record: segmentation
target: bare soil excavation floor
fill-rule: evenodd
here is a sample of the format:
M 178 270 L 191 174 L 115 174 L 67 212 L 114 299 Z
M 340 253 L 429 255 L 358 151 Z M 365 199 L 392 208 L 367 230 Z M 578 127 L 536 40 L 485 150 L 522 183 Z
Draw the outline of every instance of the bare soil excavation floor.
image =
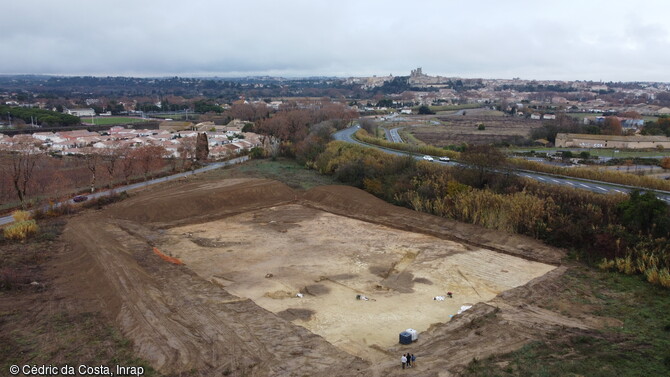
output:
M 418 233 L 399 230 L 337 215 L 295 204 L 289 204 L 245 213 L 213 222 L 172 228 L 159 247 L 161 251 L 177 257 L 200 276 L 221 286 L 227 291 L 242 298 L 249 298 L 262 307 L 321 336 L 344 351 L 372 361 L 387 358 L 386 353 L 381 351 L 398 343 L 398 333 L 409 327 L 422 332 L 435 323 L 449 321 L 462 306 L 490 300 L 503 291 L 519 286 L 555 268 L 551 265 L 535 262 Z M 455 298 L 442 301 L 432 299 L 437 296 L 445 296 L 451 291 Z M 370 300 L 356 300 L 357 295 L 362 295 Z
M 390 205 L 356 188 L 341 186 L 319 186 L 303 192 L 268 179 L 224 179 L 205 182 L 174 182 L 150 189 L 105 209 L 72 216 L 63 233 L 64 250 L 53 265 L 54 297 L 69 297 L 87 308 L 104 313 L 133 344 L 134 353 L 165 375 L 215 376 L 384 376 L 404 373 L 399 367 L 400 354 L 411 351 L 421 357 L 412 374 L 424 376 L 454 376 L 473 359 L 513 350 L 550 333 L 585 331 L 612 323 L 573 307 L 559 312 L 540 303 L 562 288 L 556 282 L 567 269 L 560 264 L 565 253 L 532 239 L 480 228 Z M 419 340 L 409 346 L 398 345 L 398 332 L 410 327 L 420 331 Z M 183 265 L 170 264 L 152 252 L 155 248 L 182 261 Z M 435 301 L 433 297 L 452 291 L 455 298 Z M 451 318 L 465 303 L 474 307 Z M 365 295 L 369 300 L 356 300 L 356 295 Z

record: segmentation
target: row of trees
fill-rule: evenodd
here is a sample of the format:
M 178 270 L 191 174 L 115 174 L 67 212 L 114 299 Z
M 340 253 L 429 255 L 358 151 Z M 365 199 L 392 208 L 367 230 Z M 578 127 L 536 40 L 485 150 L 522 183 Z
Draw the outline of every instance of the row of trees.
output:
M 661 135 L 670 137 L 670 117 L 661 117 L 655 122 L 648 122 L 643 129 L 642 132 L 643 135 Z
M 8 120 L 14 122 L 14 124 L 27 124 L 32 122 L 36 124 L 49 127 L 62 126 L 70 126 L 79 125 L 81 122 L 78 117 L 70 115 L 52 111 L 33 108 L 13 107 L 0 105 L 0 117 Z
M 23 144 L 17 150 L 0 155 L 0 205 L 18 202 L 24 209 L 34 202 L 42 200 L 58 200 L 84 190 L 92 192 L 104 186 L 111 188 L 120 183 L 128 183 L 139 178 L 146 180 L 152 178 L 160 172 L 171 171 L 183 171 L 193 168 L 196 161 L 207 159 L 206 140 L 198 142 L 195 137 L 180 139 L 179 157 L 174 157 L 161 146 L 151 145 L 136 147 L 127 146 L 107 149 L 84 148 L 81 155 L 76 156 L 56 157 L 50 155 L 37 144 Z

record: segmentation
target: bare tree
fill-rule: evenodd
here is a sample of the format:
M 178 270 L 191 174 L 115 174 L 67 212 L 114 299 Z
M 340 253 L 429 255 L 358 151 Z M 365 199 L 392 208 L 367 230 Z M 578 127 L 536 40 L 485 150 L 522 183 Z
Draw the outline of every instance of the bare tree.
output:
M 34 177 L 34 173 L 37 163 L 45 154 L 39 148 L 39 144 L 19 143 L 14 151 L 10 155 L 10 175 L 14 189 L 21 203 L 22 208 L 26 208 L 27 191 Z
M 101 168 L 101 156 L 95 149 L 88 147 L 90 148 L 82 148 L 83 158 L 85 162 L 86 167 L 90 173 L 90 191 L 92 194 L 95 190 L 95 187 L 98 175 L 98 172 Z
M 482 188 L 490 184 L 492 179 L 496 172 L 501 170 L 507 163 L 507 159 L 504 153 L 492 146 L 486 145 L 473 145 L 468 147 L 465 151 L 461 152 L 461 160 L 464 164 L 464 168 L 475 172 L 473 183 L 474 187 Z
M 129 184 L 129 180 L 134 172 L 136 164 L 135 154 L 134 156 L 133 151 L 130 146 L 125 146 L 120 149 L 121 156 L 124 156 L 120 160 L 121 167 L 126 186 Z
M 119 161 L 122 157 L 122 149 L 118 148 L 108 148 L 103 151 L 102 155 L 105 162 L 104 166 L 109 176 L 109 180 L 108 187 L 112 189 L 116 171 L 119 164 Z
M 180 139 L 180 146 L 178 149 L 179 155 L 181 162 L 181 171 L 184 171 L 187 167 L 193 165 L 193 159 L 195 158 L 196 144 L 196 137 L 185 137 Z
M 134 149 L 132 153 L 136 160 L 140 169 L 144 176 L 145 182 L 149 177 L 150 173 L 159 168 L 166 154 L 167 154 L 165 148 L 161 146 L 151 145 L 146 145 L 141 147 Z

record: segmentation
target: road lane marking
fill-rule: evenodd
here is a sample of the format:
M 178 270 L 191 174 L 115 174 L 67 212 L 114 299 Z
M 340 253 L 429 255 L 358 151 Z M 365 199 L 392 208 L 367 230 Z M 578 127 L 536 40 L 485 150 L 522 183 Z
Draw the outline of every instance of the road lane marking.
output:
M 599 186 L 594 186 L 598 189 L 604 191 L 610 191 L 606 189 Z
M 547 180 L 539 176 L 535 177 L 540 180 L 544 181 Z
M 582 183 L 579 183 L 579 185 L 585 187 L 585 188 L 589 188 L 590 190 L 591 187 Z

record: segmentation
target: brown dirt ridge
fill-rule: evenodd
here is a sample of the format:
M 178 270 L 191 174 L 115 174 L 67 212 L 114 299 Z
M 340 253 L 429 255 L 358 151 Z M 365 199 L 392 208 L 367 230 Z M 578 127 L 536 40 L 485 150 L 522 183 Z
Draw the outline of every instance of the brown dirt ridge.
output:
M 534 300 L 552 293 L 555 279 L 566 270 L 560 266 L 563 252 L 529 238 L 497 232 L 393 206 L 357 189 L 343 186 L 324 186 L 305 191 L 294 190 L 278 181 L 263 179 L 228 179 L 217 182 L 170 185 L 150 189 L 104 210 L 73 216 L 62 235 L 67 247 L 53 269 L 78 273 L 63 274 L 55 284 L 59 295 L 71 295 L 105 313 L 134 344 L 136 353 L 163 374 L 189 373 L 200 376 L 379 376 L 399 374 L 399 355 L 410 350 L 372 337 L 363 346 L 344 337 L 333 337 L 332 329 L 344 322 L 336 310 L 318 310 L 325 301 L 368 311 L 352 299 L 356 291 L 375 294 L 367 304 L 386 310 L 400 297 L 426 295 L 444 286 L 456 286 L 490 298 L 451 318 L 443 306 L 411 349 L 422 361 L 412 373 L 423 376 L 453 376 L 472 359 L 516 348 L 555 330 L 586 331 L 606 322 L 587 315 L 566 316 L 534 305 Z M 515 260 L 519 275 L 537 267 L 549 272 L 531 274 L 522 282 L 497 265 Z M 333 250 L 342 250 L 342 262 L 329 271 L 321 271 L 322 255 L 337 254 Z M 186 265 L 169 264 L 151 251 L 155 247 Z M 311 245 L 307 248 L 271 249 L 272 240 L 289 245 Z M 321 230 L 338 233 L 321 235 L 324 243 L 312 244 L 311 233 Z M 358 237 L 376 235 L 389 242 L 387 247 Z M 449 272 L 449 280 L 441 281 L 441 268 L 459 270 L 463 278 Z M 468 265 L 485 265 L 484 271 L 467 270 Z M 373 310 L 361 320 L 376 321 Z M 483 260 L 466 263 L 469 254 Z M 290 255 L 301 252 L 302 264 Z M 344 241 L 358 242 L 361 246 L 351 246 Z M 442 262 L 453 256 L 454 263 Z M 426 309 L 428 315 L 439 309 Z M 300 291 L 304 299 L 294 297 Z

